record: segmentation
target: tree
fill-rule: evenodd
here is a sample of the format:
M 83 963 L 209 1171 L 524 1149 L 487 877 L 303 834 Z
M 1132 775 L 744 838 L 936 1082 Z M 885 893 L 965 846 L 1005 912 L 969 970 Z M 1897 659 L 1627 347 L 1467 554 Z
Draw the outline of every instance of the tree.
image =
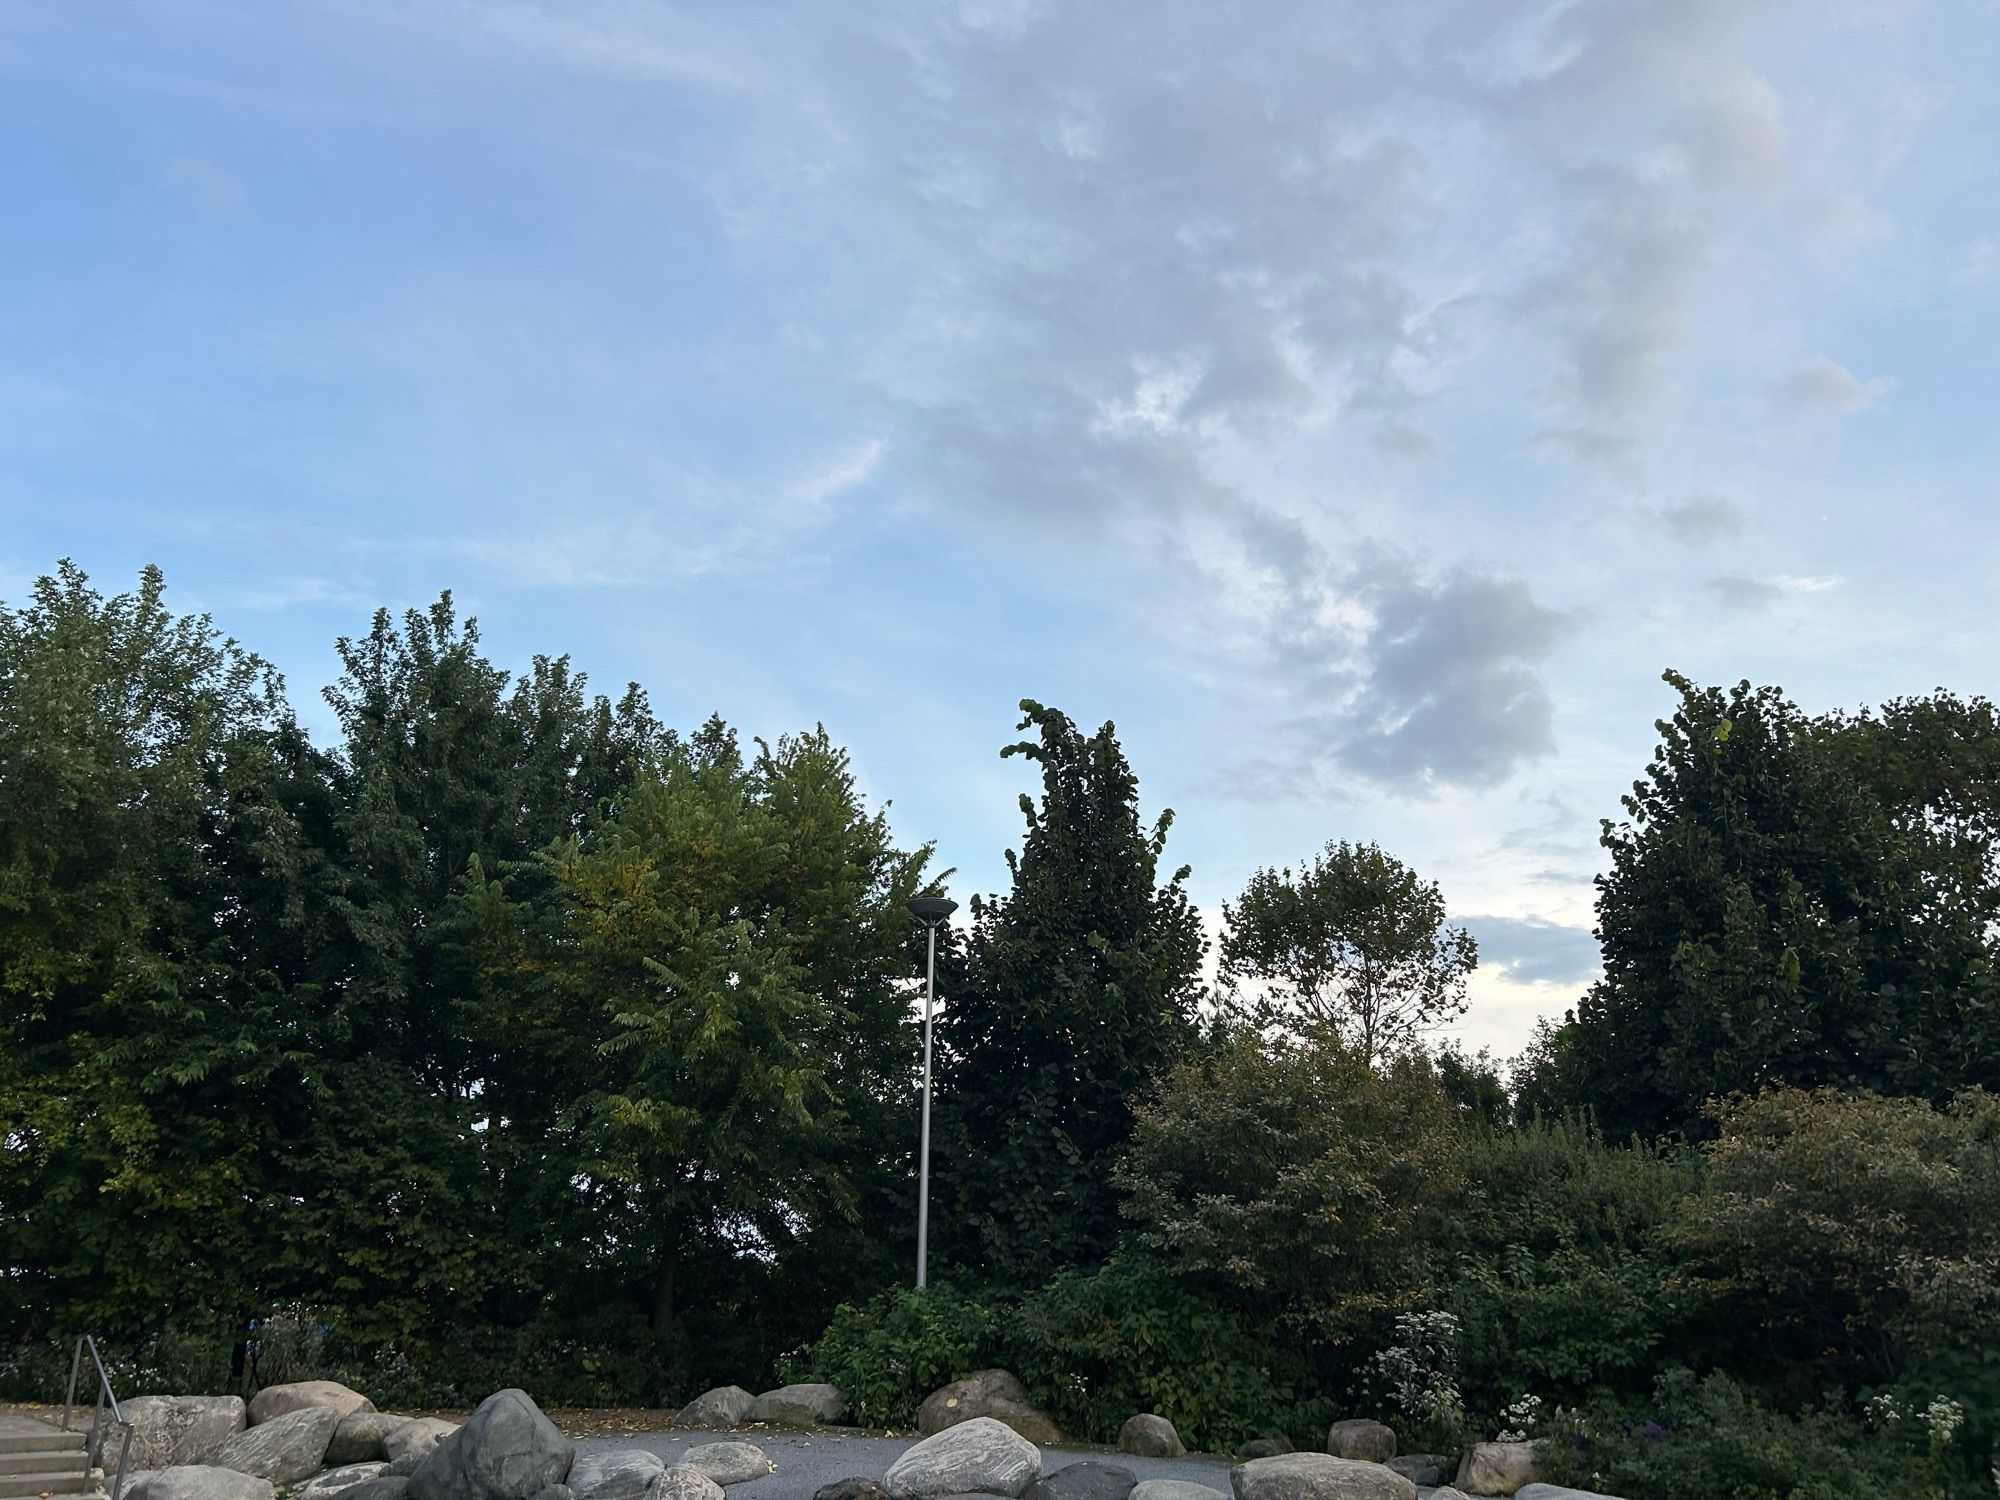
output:
M 1990 708 L 1945 699 L 1894 704 L 1884 718 L 1804 715 L 1775 688 L 1702 689 L 1669 672 L 1681 701 L 1643 778 L 1624 801 L 1629 821 L 1604 826 L 1613 868 L 1598 880 L 1598 931 L 1605 971 L 1563 1027 L 1536 1049 L 1562 1104 L 1593 1107 L 1611 1131 L 1706 1130 L 1702 1106 L 1710 1097 L 1786 1083 L 1943 1098 L 1960 1086 L 2000 1084 L 2000 1010 L 1992 942 L 2000 895 L 1992 874 L 1993 767 L 2000 756 Z
M 1024 699 L 1020 727 L 1037 735 L 1002 751 L 1035 762 L 1042 775 L 1042 800 L 1019 799 L 1028 827 L 1020 851 L 1006 855 L 1013 885 L 1005 898 L 975 899 L 962 953 L 940 955 L 946 979 L 938 1077 L 940 1240 L 955 1261 L 1007 1286 L 1039 1285 L 1060 1265 L 1097 1263 L 1110 1251 L 1119 1223 L 1108 1174 L 1131 1129 L 1131 1097 L 1191 1039 L 1205 940 L 1185 891 L 1186 867 L 1158 881 L 1171 812 L 1147 829 L 1139 818 L 1137 782 L 1109 723 L 1087 739 L 1065 715 Z
M 1465 1013 L 1466 978 L 1478 961 L 1475 941 L 1464 929 L 1445 927 L 1445 905 L 1437 882 L 1426 882 L 1375 844 L 1357 845 L 1332 843 L 1295 877 L 1289 868 L 1257 870 L 1235 906 L 1225 905 L 1221 974 L 1232 989 L 1249 982 L 1260 988 L 1248 1008 L 1259 1023 L 1342 1035 L 1353 1041 L 1366 1061 L 1411 1044 L 1423 1031 Z
M 726 727 L 715 720 L 688 742 L 672 742 L 600 825 L 556 841 L 536 861 L 545 878 L 519 900 L 477 863 L 456 920 L 479 959 L 484 1016 L 536 1068 L 547 1117 L 509 1157 L 539 1204 L 555 1203 L 556 1251 L 589 1264 L 599 1279 L 643 1283 L 656 1334 L 675 1331 L 683 1269 L 752 1257 L 779 1261 L 808 1239 L 831 1251 L 862 1200 L 905 1174 L 914 1049 L 903 984 L 907 961 L 905 900 L 917 890 L 928 851 L 901 853 L 890 844 L 885 820 L 862 809 L 846 759 L 820 731 L 764 746 L 749 764 Z M 513 1137 L 521 1128 L 496 1096 L 490 1131 Z

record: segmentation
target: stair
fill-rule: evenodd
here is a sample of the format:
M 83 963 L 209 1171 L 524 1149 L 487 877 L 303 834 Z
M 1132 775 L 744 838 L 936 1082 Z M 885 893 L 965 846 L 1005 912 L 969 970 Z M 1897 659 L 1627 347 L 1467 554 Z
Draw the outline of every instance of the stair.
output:
M 84 1437 L 82 1432 L 64 1432 L 54 1426 L 31 1420 L 11 1420 L 0 1426 L 0 1500 L 26 1500 L 42 1496 L 84 1496 L 96 1490 L 89 1476 Z

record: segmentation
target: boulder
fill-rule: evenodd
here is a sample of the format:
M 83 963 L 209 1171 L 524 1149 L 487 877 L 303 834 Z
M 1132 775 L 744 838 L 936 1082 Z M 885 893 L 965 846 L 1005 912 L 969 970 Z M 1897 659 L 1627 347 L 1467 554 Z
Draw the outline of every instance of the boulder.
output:
M 1254 1460 L 1231 1469 L 1231 1481 L 1236 1500 L 1416 1500 L 1417 1488 L 1413 1482 L 1379 1464 L 1316 1453 L 1293 1453 Z
M 683 1463 L 667 1466 L 661 1473 L 652 1500 L 723 1500 L 723 1488 L 711 1478 L 697 1469 Z
M 879 1481 L 857 1476 L 836 1481 L 821 1487 L 814 1493 L 813 1500 L 890 1500 L 889 1492 Z
M 532 1500 L 547 1486 L 564 1482 L 574 1458 L 574 1444 L 555 1427 L 525 1392 L 509 1388 L 488 1397 L 454 1432 L 440 1438 L 409 1479 L 410 1500 Z
M 716 1483 L 724 1487 L 754 1481 L 767 1476 L 776 1470 L 761 1448 L 746 1442 L 727 1441 L 700 1445 L 689 1449 L 681 1458 L 681 1463 L 706 1475 Z
M 128 1484 L 123 1500 L 274 1500 L 275 1488 L 268 1479 L 213 1465 L 174 1465 L 147 1472 L 141 1482 Z
M 1382 1464 L 1395 1456 L 1397 1444 L 1393 1430 L 1379 1421 L 1358 1418 L 1336 1421 L 1329 1428 L 1326 1445 L 1326 1452 L 1338 1457 Z
M 1422 1489 L 1445 1485 L 1456 1465 L 1450 1455 L 1430 1454 L 1412 1454 L 1393 1457 L 1385 1461 L 1385 1466 L 1410 1479 Z
M 1290 1440 L 1282 1434 L 1275 1434 L 1248 1441 L 1236 1450 L 1234 1456 L 1239 1463 L 1294 1452 L 1294 1447 Z
M 249 1425 L 256 1426 L 287 1414 L 311 1407 L 323 1407 L 334 1411 L 336 1420 L 356 1411 L 374 1411 L 374 1404 L 367 1398 L 339 1382 L 316 1380 L 273 1385 L 260 1390 L 250 1401 L 247 1412 Z
M 574 1493 L 565 1483 L 555 1483 L 544 1486 L 531 1500 L 575 1500 Z
M 1495 1442 L 1476 1444 L 1467 1451 L 1460 1464 L 1453 1484 L 1459 1489 L 1478 1496 L 1511 1496 L 1537 1478 L 1534 1448 L 1531 1442 Z
M 409 1482 L 407 1477 L 385 1472 L 376 1478 L 364 1482 L 346 1492 L 340 1500 L 405 1500 Z
M 977 1417 L 998 1420 L 1032 1443 L 1047 1444 L 1061 1442 L 1061 1433 L 1052 1420 L 1032 1405 L 1029 1394 L 1017 1377 L 1003 1369 L 982 1370 L 934 1391 L 919 1407 L 918 1431 L 927 1437 Z
M 396 1428 L 412 1420 L 406 1416 L 369 1410 L 353 1412 L 341 1418 L 337 1424 L 324 1461 L 331 1466 L 388 1460 L 386 1437 Z
M 1424 1492 L 1424 1500 L 1473 1500 L 1473 1497 L 1466 1496 L 1462 1491 L 1450 1486 L 1441 1486 Z
M 431 1452 L 440 1441 L 458 1431 L 458 1425 L 438 1418 L 412 1418 L 392 1427 L 385 1435 L 383 1441 L 385 1455 L 393 1465 L 401 1463 L 407 1458 L 420 1460 Z M 413 1476 L 416 1467 L 413 1462 L 407 1470 L 398 1470 Z
M 846 1403 L 836 1386 L 824 1383 L 789 1384 L 755 1397 L 744 1420 L 752 1422 L 804 1427 L 838 1424 L 846 1416 Z
M 1070 1464 L 1044 1475 L 1028 1491 L 1028 1500 L 1127 1500 L 1138 1482 L 1136 1474 L 1124 1467 L 1093 1460 Z
M 1182 1457 L 1186 1451 L 1172 1422 L 1164 1417 L 1149 1413 L 1135 1415 L 1127 1419 L 1121 1428 L 1117 1443 L 1118 1451 L 1139 1456 L 1166 1458 Z
M 388 1474 L 397 1477 L 410 1478 L 429 1454 L 429 1448 L 412 1448 L 404 1451 L 398 1456 L 391 1459 L 389 1463 Z M 431 1446 L 435 1446 L 434 1438 Z
M 741 1387 L 732 1385 L 709 1390 L 678 1411 L 672 1419 L 673 1426 L 718 1430 L 736 1427 L 744 1421 L 756 1398 Z
M 214 1397 L 162 1395 L 138 1397 L 122 1402 L 121 1409 L 132 1430 L 127 1472 L 182 1466 L 197 1466 L 247 1426 L 245 1403 L 238 1396 Z M 91 1454 L 91 1465 L 111 1471 L 117 1468 L 124 1439 L 122 1430 L 107 1421 Z
M 366 1481 L 381 1477 L 387 1472 L 387 1463 L 378 1461 L 350 1464 L 329 1469 L 291 1488 L 288 1493 L 292 1500 L 326 1500 Z
M 1615 1497 L 1568 1487 L 1538 1482 L 1524 1485 L 1516 1492 L 1515 1500 L 1620 1500 Z
M 1136 1486 L 1128 1500 L 1230 1500 L 1222 1491 L 1193 1482 L 1173 1480 L 1145 1480 Z
M 884 1484 L 895 1500 L 933 1500 L 970 1491 L 1013 1497 L 1022 1497 L 1041 1475 L 1041 1456 L 1034 1443 L 1008 1425 L 992 1417 L 977 1416 L 954 1423 L 911 1446 L 889 1467 Z
M 212 1465 L 269 1480 L 273 1485 L 284 1486 L 319 1473 L 339 1415 L 328 1406 L 308 1406 L 254 1424 L 228 1441 L 211 1456 Z
M 577 1453 L 565 1482 L 578 1500 L 643 1500 L 665 1468 L 662 1458 L 642 1448 Z

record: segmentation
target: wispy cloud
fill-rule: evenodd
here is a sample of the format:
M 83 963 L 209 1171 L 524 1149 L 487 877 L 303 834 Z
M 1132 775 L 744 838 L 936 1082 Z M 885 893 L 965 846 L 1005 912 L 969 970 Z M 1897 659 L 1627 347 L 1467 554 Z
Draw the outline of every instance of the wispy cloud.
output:
M 1845 366 L 1830 359 L 1822 358 L 1799 370 L 1786 381 L 1783 388 L 1791 400 L 1803 406 L 1822 411 L 1849 414 L 1866 410 L 1894 390 L 1895 382 L 1891 377 L 1879 376 L 1864 381 Z

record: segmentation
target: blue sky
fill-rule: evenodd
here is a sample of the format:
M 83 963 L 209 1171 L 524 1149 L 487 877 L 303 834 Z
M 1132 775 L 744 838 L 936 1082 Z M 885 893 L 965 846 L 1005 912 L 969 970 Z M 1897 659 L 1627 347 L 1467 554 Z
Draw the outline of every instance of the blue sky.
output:
M 1462 1038 L 1506 1053 L 1589 982 L 1596 827 L 1647 760 L 1669 665 L 1705 681 L 1779 681 L 1808 707 L 1854 706 L 1936 686 L 1991 691 L 2000 262 L 2000 11 L 1991 0 L 1626 0 L 1055 4 L 1013 0 L 673 5 L 659 0 L 0 0 L 0 599 L 67 554 L 113 589 L 156 560 L 177 597 L 276 660 L 311 721 L 337 635 L 452 588 L 504 664 L 565 650 L 607 690 L 637 678 L 673 723 L 720 712 L 751 734 L 826 722 L 908 839 L 934 838 L 966 891 L 999 883 L 1023 768 L 997 759 L 1023 695 L 1120 728 L 1149 805 L 1178 811 L 1170 847 L 1212 909 L 1261 864 L 1300 861 L 1328 838 L 1376 839 L 1438 880 L 1486 951 Z

